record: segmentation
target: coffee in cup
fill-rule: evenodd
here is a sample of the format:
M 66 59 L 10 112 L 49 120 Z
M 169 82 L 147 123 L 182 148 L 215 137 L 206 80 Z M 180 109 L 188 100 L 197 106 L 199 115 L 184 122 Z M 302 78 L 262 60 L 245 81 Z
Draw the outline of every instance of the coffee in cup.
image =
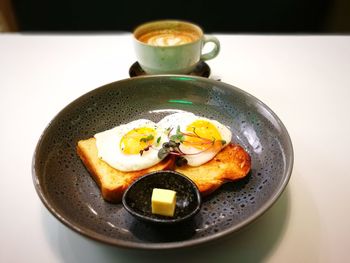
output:
M 138 37 L 138 40 L 146 44 L 156 46 L 172 46 L 181 45 L 189 43 L 196 41 L 199 37 L 199 36 L 196 32 L 188 30 L 184 30 L 168 29 L 163 29 L 161 30 L 157 30 L 149 32 L 147 32 L 143 34 Z
M 198 26 L 189 22 L 173 20 L 164 20 L 142 24 L 134 30 L 134 43 L 137 59 L 140 65 L 145 72 L 149 74 L 165 74 L 169 73 L 178 74 L 185 74 L 191 72 L 201 60 L 208 60 L 217 56 L 220 49 L 220 44 L 217 38 L 213 36 L 204 35 L 202 29 Z M 204 45 L 209 42 L 214 43 L 214 48 L 208 53 L 202 54 L 202 50 Z

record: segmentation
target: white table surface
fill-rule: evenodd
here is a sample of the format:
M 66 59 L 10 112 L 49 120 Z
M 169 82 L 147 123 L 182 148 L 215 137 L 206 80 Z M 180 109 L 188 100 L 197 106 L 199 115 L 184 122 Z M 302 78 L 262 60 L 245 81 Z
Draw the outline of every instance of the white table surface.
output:
M 208 63 L 212 70 L 212 78 L 220 78 L 224 82 L 237 86 L 265 102 L 281 119 L 289 131 L 294 147 L 295 161 L 291 180 L 285 192 L 274 206 L 255 223 L 226 239 L 207 246 L 175 251 L 140 251 L 117 248 L 98 243 L 83 237 L 64 226 L 46 210 L 37 196 L 32 182 L 31 165 L 34 148 L 43 130 L 56 113 L 77 97 L 104 84 L 128 77 L 129 66 L 135 61 L 130 33 L 103 35 L 34 35 L 0 34 L 0 149 L 1 184 L 0 197 L 0 262 L 100 262 L 163 262 L 167 258 L 172 262 L 243 262 L 349 262 L 350 240 L 350 117 L 350 36 L 217 35 L 222 45 L 220 56 Z

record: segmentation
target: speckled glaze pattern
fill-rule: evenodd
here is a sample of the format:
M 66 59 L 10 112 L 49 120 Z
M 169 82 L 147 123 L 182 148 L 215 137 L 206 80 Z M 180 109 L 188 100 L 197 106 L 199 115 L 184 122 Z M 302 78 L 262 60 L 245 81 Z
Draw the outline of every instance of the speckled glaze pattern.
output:
M 119 81 L 103 86 L 80 97 L 63 109 L 50 123 L 41 136 L 33 157 L 33 180 L 38 194 L 47 209 L 62 222 L 79 233 L 99 241 L 123 247 L 150 249 L 165 249 L 196 245 L 211 241 L 236 231 L 252 222 L 273 205 L 285 188 L 289 180 L 293 164 L 293 148 L 288 132 L 278 117 L 263 103 L 249 94 L 233 86 L 206 78 L 175 75 L 137 77 Z M 233 134 L 233 141 L 243 146 L 251 154 L 252 166 L 250 174 L 241 181 L 225 184 L 213 194 L 202 200 L 201 211 L 193 218 L 193 223 L 182 227 L 172 227 L 166 230 L 151 226 L 136 219 L 127 212 L 121 204 L 112 204 L 104 201 L 97 186 L 76 153 L 76 145 L 78 140 L 91 137 L 96 133 L 139 118 L 147 118 L 157 122 L 164 116 L 179 111 L 187 111 L 216 120 L 229 126 Z
M 203 61 L 199 61 L 193 71 L 188 73 L 187 75 L 197 76 L 204 77 L 209 77 L 211 72 L 209 65 L 205 62 Z M 147 75 L 147 74 L 141 67 L 138 62 L 136 62 L 130 67 L 129 72 L 129 76 L 132 77 Z
M 185 176 L 173 171 L 156 171 L 158 172 L 153 172 L 142 177 L 137 180 L 128 188 L 123 196 L 123 205 L 129 212 L 137 218 L 146 222 L 157 224 L 176 224 L 191 220 L 194 215 L 200 210 L 201 200 L 200 192 L 195 183 Z M 152 214 L 151 202 L 152 192 L 154 188 L 167 189 L 172 190 L 176 192 L 176 205 L 174 215 L 173 217 L 168 217 L 155 214 Z

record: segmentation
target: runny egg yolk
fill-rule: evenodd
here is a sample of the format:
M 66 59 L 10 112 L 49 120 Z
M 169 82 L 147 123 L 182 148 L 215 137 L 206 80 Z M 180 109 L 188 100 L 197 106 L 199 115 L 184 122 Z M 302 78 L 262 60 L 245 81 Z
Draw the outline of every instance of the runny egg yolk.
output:
M 215 125 L 214 125 L 210 122 L 206 120 L 196 120 L 186 127 L 186 134 L 185 139 L 183 143 L 186 145 L 202 150 L 208 149 L 210 147 L 214 145 L 217 145 L 217 142 L 221 143 L 222 138 L 220 133 Z
M 155 139 L 156 133 L 155 129 L 148 127 L 142 127 L 140 128 L 136 128 L 131 130 L 125 134 L 122 138 L 120 142 L 120 147 L 121 151 L 125 154 L 138 154 L 143 150 L 153 144 L 153 143 Z

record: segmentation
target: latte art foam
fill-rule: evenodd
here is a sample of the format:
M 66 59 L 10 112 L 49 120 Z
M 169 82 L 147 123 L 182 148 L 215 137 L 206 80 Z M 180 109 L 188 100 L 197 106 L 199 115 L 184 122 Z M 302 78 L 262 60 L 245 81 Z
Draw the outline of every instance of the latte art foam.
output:
M 164 34 L 160 35 L 154 36 L 148 39 L 147 43 L 151 45 L 162 46 L 170 46 L 179 45 L 191 42 L 191 38 L 186 36 L 181 36 L 170 34 Z
M 180 45 L 192 42 L 198 39 L 198 35 L 192 32 L 182 31 L 167 30 L 163 30 L 161 31 L 154 31 L 146 33 L 139 37 L 140 41 L 150 45 L 157 46 L 173 46 Z

